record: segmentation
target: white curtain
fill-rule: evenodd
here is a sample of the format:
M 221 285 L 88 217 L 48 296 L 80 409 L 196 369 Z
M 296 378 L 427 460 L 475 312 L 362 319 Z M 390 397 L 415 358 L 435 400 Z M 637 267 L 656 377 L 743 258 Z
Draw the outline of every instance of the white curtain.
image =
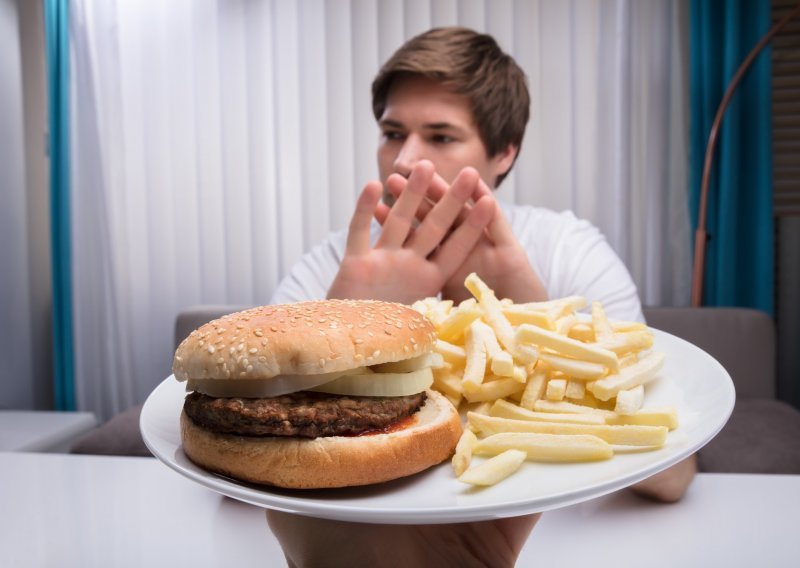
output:
M 376 0 L 171 0 L 71 1 L 75 349 L 78 405 L 106 418 L 139 402 L 170 372 L 174 315 L 180 308 L 199 303 L 265 303 L 281 278 L 301 255 L 330 231 L 347 225 L 356 195 L 366 181 L 378 175 L 374 157 L 378 133 L 371 115 L 370 83 L 379 66 L 404 40 L 433 26 L 460 24 L 493 34 L 527 71 L 533 97 L 532 120 L 515 170 L 498 191 L 501 198 L 575 212 L 598 225 L 630 268 L 646 304 L 684 304 L 688 302 L 689 236 L 686 189 L 687 133 L 685 0 L 632 1 L 414 0 L 387 2 Z

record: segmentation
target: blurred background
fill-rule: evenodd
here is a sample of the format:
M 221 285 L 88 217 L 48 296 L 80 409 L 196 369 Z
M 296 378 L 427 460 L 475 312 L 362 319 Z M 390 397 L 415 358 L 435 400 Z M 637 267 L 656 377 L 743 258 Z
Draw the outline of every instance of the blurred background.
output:
M 689 306 L 702 164 L 711 123 L 729 80 L 752 47 L 796 2 L 785 0 L 666 0 L 638 1 L 544 0 L 199 0 L 0 0 L 0 379 L 0 409 L 87 410 L 104 420 L 142 401 L 170 372 L 177 311 L 196 304 L 262 304 L 295 262 L 332 230 L 346 227 L 360 187 L 377 176 L 375 151 L 379 133 L 371 113 L 370 84 L 381 63 L 407 39 L 434 26 L 462 25 L 492 34 L 526 71 L 532 96 L 532 116 L 517 164 L 497 193 L 503 199 L 577 213 L 600 227 L 632 273 L 644 305 Z M 709 233 L 703 304 L 757 308 L 773 317 L 778 330 L 778 396 L 800 407 L 800 303 L 800 23 L 794 20 L 758 58 L 733 97 L 720 136 L 709 199 Z

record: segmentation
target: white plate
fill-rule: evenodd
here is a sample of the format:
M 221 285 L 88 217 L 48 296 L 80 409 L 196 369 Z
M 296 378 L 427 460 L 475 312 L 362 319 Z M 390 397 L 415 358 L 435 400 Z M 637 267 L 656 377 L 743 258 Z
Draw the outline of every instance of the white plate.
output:
M 145 443 L 157 458 L 184 476 L 224 495 L 259 506 L 327 519 L 395 524 L 465 522 L 515 516 L 557 508 L 588 500 L 629 486 L 687 457 L 711 440 L 726 422 L 734 406 L 735 394 L 731 379 L 723 367 L 709 355 L 692 344 L 655 329 L 655 349 L 666 353 L 665 365 L 657 378 L 646 387 L 645 407 L 674 406 L 678 411 L 680 426 L 669 434 L 665 447 L 649 452 L 619 454 L 607 461 L 588 463 L 551 464 L 526 462 L 518 472 L 493 487 L 475 489 L 456 480 L 448 462 L 411 477 L 371 486 L 330 490 L 288 490 L 244 484 L 208 472 L 193 464 L 180 448 L 179 421 L 185 390 L 172 376 L 164 380 L 149 396 L 142 411 L 140 425 Z

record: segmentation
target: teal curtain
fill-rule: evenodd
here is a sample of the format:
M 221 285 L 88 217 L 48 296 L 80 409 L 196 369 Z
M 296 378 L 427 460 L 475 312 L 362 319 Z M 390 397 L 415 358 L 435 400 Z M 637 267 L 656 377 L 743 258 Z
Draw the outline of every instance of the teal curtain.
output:
M 722 122 L 710 184 L 707 214 L 707 227 L 710 238 L 707 244 L 703 305 L 752 307 L 773 314 L 774 292 L 771 120 L 771 52 L 767 47 L 753 63 L 732 99 Z M 727 86 L 743 60 L 770 27 L 770 0 L 692 0 L 690 10 L 690 102 L 691 106 L 690 189 L 690 210 L 693 226 L 697 226 L 704 155 L 712 122 Z
M 49 130 L 51 243 L 53 291 L 53 350 L 54 372 L 54 407 L 59 410 L 75 410 L 73 335 L 72 331 L 70 206 L 69 92 L 69 0 L 44 0 L 44 6 L 48 91 Z

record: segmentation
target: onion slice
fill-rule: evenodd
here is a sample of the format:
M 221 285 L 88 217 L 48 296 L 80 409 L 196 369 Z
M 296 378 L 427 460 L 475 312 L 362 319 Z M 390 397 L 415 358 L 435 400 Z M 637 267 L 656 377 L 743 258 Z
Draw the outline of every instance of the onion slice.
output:
M 440 354 L 432 352 L 423 355 L 399 361 L 379 364 L 371 366 L 370 369 L 379 373 L 407 373 L 420 370 L 428 367 L 437 368 L 442 366 L 443 360 Z
M 212 397 L 227 398 L 233 397 L 252 398 L 268 398 L 312 388 L 332 381 L 343 375 L 354 376 L 361 374 L 372 374 L 369 369 L 363 367 L 351 370 L 331 373 L 305 375 L 280 375 L 266 379 L 187 379 L 186 392 L 195 391 Z
M 327 383 L 307 389 L 312 391 L 343 395 L 358 396 L 405 396 L 419 393 L 431 387 L 433 383 L 433 374 L 431 368 L 426 368 L 406 373 L 347 374 Z

